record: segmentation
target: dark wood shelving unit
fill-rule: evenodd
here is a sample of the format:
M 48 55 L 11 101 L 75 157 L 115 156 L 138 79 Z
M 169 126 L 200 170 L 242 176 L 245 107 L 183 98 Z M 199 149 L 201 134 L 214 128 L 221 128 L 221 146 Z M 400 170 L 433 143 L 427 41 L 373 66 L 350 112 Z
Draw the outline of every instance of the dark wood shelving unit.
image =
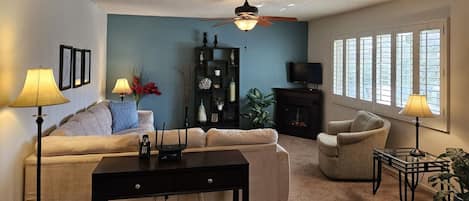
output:
M 210 128 L 239 128 L 240 120 L 239 95 L 239 83 L 240 65 L 239 48 L 223 47 L 197 47 L 195 50 L 195 55 L 196 61 L 194 92 L 195 104 L 194 121 L 195 125 L 206 130 Z M 203 102 L 207 118 L 207 122 L 203 123 L 198 120 L 199 108 L 202 100 Z M 210 89 L 199 89 L 199 83 L 203 78 L 208 78 L 212 81 Z M 235 102 L 229 102 L 230 83 L 233 79 L 235 83 Z M 223 110 L 219 112 L 216 102 L 223 102 Z M 221 72 L 219 76 L 216 77 L 215 70 L 220 70 Z M 212 115 L 216 115 L 218 120 L 213 122 Z

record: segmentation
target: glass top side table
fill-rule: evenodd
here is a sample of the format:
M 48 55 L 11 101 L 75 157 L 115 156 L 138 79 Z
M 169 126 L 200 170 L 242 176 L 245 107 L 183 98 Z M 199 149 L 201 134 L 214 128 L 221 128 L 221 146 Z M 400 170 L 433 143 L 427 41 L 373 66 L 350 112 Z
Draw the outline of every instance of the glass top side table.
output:
M 399 193 L 401 201 L 407 201 L 408 196 L 407 191 L 408 187 L 411 191 L 410 196 L 412 201 L 414 200 L 414 196 L 415 190 L 419 182 L 419 174 L 429 172 L 449 172 L 449 168 L 450 162 L 447 160 L 439 158 L 429 153 L 425 152 L 425 156 L 419 157 L 411 156 L 410 151 L 414 148 L 397 148 L 393 149 L 374 149 L 373 154 L 373 195 L 377 192 L 381 183 L 382 165 L 383 164 L 399 172 Z M 441 188 L 445 188 L 443 185 Z

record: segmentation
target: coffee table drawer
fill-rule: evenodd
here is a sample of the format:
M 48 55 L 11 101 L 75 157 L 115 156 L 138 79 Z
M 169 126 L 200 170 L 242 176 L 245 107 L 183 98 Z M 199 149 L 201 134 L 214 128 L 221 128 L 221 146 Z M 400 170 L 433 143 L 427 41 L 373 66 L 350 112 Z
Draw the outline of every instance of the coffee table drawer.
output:
M 233 188 L 233 186 L 241 186 L 246 184 L 242 182 L 247 182 L 249 181 L 244 181 L 246 177 L 242 175 L 247 174 L 247 171 L 240 171 L 239 167 L 237 168 L 233 168 L 213 170 L 200 171 L 196 174 L 187 172 L 182 174 L 178 175 L 178 179 L 176 179 L 176 184 L 179 189 L 194 189 L 194 187 L 198 189 L 226 189 Z M 189 180 L 186 178 L 192 178 Z
M 107 197 L 111 197 L 120 198 L 130 197 L 138 195 L 148 195 L 155 194 L 163 192 L 168 191 L 174 188 L 175 184 L 175 180 L 169 175 L 162 175 L 158 176 L 150 175 L 140 175 L 136 176 L 134 175 L 130 176 L 122 175 L 117 176 L 111 176 L 107 177 L 93 178 L 93 190 L 96 190 Z

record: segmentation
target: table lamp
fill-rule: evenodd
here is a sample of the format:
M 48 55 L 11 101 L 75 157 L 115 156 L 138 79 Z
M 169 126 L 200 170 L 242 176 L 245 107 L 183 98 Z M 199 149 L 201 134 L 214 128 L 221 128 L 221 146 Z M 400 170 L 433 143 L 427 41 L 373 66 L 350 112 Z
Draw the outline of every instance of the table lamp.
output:
M 413 156 L 425 156 L 425 152 L 419 150 L 419 125 L 420 127 L 419 117 L 433 117 L 433 115 L 429 107 L 425 96 L 423 95 L 413 94 L 411 95 L 410 95 L 405 106 L 399 113 L 407 116 L 411 116 L 416 118 L 415 122 L 416 130 L 416 145 L 415 149 L 412 149 L 410 153 Z
M 116 81 L 114 89 L 113 88 L 112 93 L 119 94 L 120 96 L 121 101 L 123 101 L 126 94 L 130 94 L 132 93 L 132 89 L 131 89 L 127 80 L 128 79 L 122 78 L 120 78 Z
M 34 68 L 27 71 L 26 79 L 24 83 L 24 86 L 20 94 L 13 103 L 8 106 L 13 107 L 37 107 L 38 111 L 37 115 L 32 115 L 36 117 L 37 129 L 37 176 L 36 193 L 37 197 L 37 201 L 41 201 L 41 146 L 42 142 L 41 140 L 42 132 L 41 127 L 44 120 L 43 118 L 42 109 L 43 106 L 57 105 L 69 102 L 69 100 L 63 96 L 63 95 L 59 90 L 54 79 L 53 70 L 49 68 Z

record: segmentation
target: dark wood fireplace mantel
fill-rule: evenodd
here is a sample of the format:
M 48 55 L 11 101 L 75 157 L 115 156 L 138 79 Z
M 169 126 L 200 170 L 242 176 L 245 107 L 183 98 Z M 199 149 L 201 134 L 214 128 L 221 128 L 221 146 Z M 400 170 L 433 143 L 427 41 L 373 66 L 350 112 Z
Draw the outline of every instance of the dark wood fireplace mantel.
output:
M 323 113 L 323 96 L 322 91 L 318 90 L 300 89 L 293 89 L 273 88 L 275 96 L 277 102 L 275 108 L 275 121 L 276 127 L 279 133 L 297 136 L 306 138 L 315 139 L 318 134 L 322 131 Z

